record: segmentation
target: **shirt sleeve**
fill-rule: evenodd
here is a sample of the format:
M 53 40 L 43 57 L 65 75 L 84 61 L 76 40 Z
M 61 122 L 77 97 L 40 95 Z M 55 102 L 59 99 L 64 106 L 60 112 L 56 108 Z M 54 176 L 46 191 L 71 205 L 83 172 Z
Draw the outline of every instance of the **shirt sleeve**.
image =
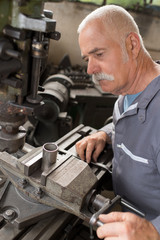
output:
M 111 140 L 112 138 L 113 124 L 114 123 L 110 123 L 106 125 L 98 130 L 99 131 L 104 131 L 110 138 Z
M 159 233 L 160 235 L 160 215 L 154 219 L 150 221 L 152 223 Z
M 159 233 L 160 235 L 160 215 L 158 216 L 149 222 L 151 222 L 152 223 Z M 160 150 L 157 157 L 157 162 L 156 162 L 159 174 L 160 174 Z

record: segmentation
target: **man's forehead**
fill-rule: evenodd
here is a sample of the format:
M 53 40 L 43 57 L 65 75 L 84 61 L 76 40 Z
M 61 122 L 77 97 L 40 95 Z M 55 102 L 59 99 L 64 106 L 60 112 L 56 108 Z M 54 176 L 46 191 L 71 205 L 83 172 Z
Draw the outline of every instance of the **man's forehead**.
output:
M 93 20 L 89 22 L 88 22 L 82 31 L 82 32 L 85 31 L 91 31 L 102 32 L 106 32 L 107 28 L 107 26 L 106 26 L 102 23 L 103 22 L 98 19 L 95 19 Z
M 95 40 L 99 41 L 112 40 L 112 42 L 115 38 L 115 35 L 113 30 L 109 27 L 104 25 L 102 22 L 98 21 L 98 23 L 96 20 L 87 24 L 81 32 L 79 36 L 79 41 L 86 39 L 86 44 L 88 44 L 87 40 L 92 41 L 94 43 L 97 41 Z M 117 36 L 116 36 L 117 39 L 119 37 Z

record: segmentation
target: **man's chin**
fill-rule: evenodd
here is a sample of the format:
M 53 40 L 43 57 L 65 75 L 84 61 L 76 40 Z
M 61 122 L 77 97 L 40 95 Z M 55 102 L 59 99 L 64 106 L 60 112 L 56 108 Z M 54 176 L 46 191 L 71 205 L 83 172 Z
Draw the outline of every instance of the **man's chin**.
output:
M 108 86 L 110 85 L 108 84 L 106 84 L 106 80 L 102 80 L 98 82 L 100 83 L 99 84 L 102 90 L 102 91 L 110 93 L 112 93 L 112 88 Z M 108 82 L 108 81 L 107 80 L 107 82 Z
M 109 82 L 108 80 L 101 80 L 100 79 L 99 84 L 102 89 L 104 88 L 108 88 Z
M 101 88 L 103 92 L 109 92 L 109 90 L 106 86 L 102 85 L 100 85 L 100 89 Z
M 99 80 L 99 84 L 101 88 L 107 85 L 108 85 L 108 81 L 106 80 Z

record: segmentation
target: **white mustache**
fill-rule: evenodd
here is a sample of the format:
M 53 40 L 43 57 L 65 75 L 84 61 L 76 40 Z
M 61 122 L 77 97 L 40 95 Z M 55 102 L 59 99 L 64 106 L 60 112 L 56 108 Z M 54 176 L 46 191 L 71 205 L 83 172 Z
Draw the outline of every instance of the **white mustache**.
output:
M 103 73 L 97 73 L 92 75 L 92 79 L 95 84 L 99 84 L 100 79 L 101 80 L 105 80 L 112 81 L 114 80 L 114 76 L 112 75 L 107 74 Z

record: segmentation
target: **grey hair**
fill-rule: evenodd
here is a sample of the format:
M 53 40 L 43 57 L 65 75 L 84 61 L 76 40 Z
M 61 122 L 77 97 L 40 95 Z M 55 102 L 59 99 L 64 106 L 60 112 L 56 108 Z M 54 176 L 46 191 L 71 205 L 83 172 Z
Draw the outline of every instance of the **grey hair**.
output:
M 138 26 L 135 21 L 133 17 L 123 8 L 119 6 L 113 5 L 106 5 L 101 7 L 100 7 L 95 10 L 85 17 L 79 26 L 77 31 L 79 35 L 83 29 L 91 22 L 95 20 L 97 20 L 101 21 L 105 28 L 110 30 L 111 28 L 112 33 L 115 33 L 115 37 L 116 39 L 118 35 L 118 42 L 120 39 L 120 44 L 123 52 L 125 48 L 125 40 L 128 35 L 132 32 L 135 32 L 139 36 L 142 48 L 145 49 L 142 38 L 140 34 Z

